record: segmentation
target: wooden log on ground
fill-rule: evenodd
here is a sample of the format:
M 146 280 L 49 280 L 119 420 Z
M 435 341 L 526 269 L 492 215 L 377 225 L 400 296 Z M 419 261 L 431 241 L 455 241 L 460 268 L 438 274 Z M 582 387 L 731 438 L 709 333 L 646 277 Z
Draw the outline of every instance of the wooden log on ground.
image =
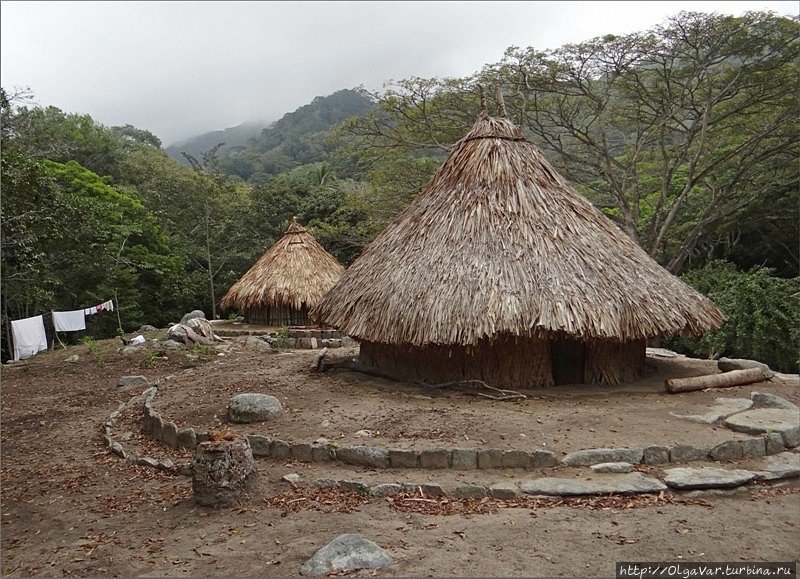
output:
M 750 369 L 736 370 L 722 373 L 686 378 L 681 378 L 669 379 L 665 381 L 665 387 L 667 392 L 672 393 L 695 391 L 711 388 L 722 388 L 749 384 L 766 380 L 766 378 L 761 368 L 748 368 Z
M 315 357 L 312 363 L 311 370 L 312 372 L 316 372 L 320 370 L 322 366 L 324 359 L 328 352 L 328 348 L 326 347 L 321 350 L 318 353 Z

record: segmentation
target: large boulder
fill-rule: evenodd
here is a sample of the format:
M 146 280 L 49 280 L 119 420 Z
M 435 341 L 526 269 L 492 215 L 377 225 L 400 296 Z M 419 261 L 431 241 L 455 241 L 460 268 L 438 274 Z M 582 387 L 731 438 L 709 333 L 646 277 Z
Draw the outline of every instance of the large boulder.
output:
M 235 395 L 230 401 L 228 409 L 228 416 L 231 421 L 237 423 L 247 423 L 267 421 L 275 418 L 282 413 L 282 406 L 280 402 L 276 397 L 265 394 L 255 393 L 243 393 Z
M 375 543 L 358 534 L 344 534 L 337 537 L 327 545 L 316 552 L 300 569 L 300 575 L 322 576 L 341 571 L 350 571 L 360 569 L 380 569 L 393 563 L 392 559 L 387 552 Z
M 760 368 L 763 372 L 765 377 L 768 379 L 772 378 L 776 373 L 770 369 L 768 365 L 754 360 L 729 358 L 724 357 L 719 359 L 717 365 L 720 372 L 727 372 L 735 370 L 740 370 L 754 368 Z
M 206 319 L 204 312 L 200 310 L 193 310 L 182 317 L 180 324 L 186 324 L 189 320 L 193 319 L 198 318 Z
M 213 339 L 207 338 L 199 334 L 186 324 L 175 324 L 168 329 L 167 339 L 183 344 L 191 348 L 197 344 L 204 345 L 213 345 Z
M 192 329 L 197 334 L 210 340 L 222 340 L 214 332 L 211 323 L 203 317 L 196 317 L 187 321 L 185 325 Z

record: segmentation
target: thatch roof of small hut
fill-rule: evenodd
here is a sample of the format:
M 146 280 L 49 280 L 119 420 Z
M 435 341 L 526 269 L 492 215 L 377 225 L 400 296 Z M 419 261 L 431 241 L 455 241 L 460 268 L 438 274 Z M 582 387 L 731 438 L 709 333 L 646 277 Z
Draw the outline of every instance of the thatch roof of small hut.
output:
M 657 264 L 635 242 L 569 184 L 509 119 L 490 117 L 484 109 L 470 132 L 459 141 L 415 201 L 365 249 L 326 296 L 308 313 L 313 320 L 335 327 L 354 338 L 371 342 L 424 346 L 430 344 L 470 346 L 501 335 L 630 341 L 677 333 L 695 335 L 717 328 L 725 320 L 715 304 Z
M 219 304 L 223 309 L 237 307 L 243 310 L 254 309 L 266 306 L 284 305 L 300 310 L 303 306 L 312 307 L 336 283 L 346 269 L 317 242 L 311 234 L 293 219 L 284 236 L 265 252 L 245 274 L 233 284 Z

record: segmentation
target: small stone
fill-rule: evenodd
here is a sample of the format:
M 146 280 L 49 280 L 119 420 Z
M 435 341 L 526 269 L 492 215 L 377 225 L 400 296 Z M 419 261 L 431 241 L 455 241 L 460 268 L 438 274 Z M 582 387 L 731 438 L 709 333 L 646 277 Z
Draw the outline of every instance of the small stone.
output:
M 292 484 L 299 482 L 300 478 L 301 478 L 299 474 L 295 473 L 290 473 L 283 476 L 282 479 L 283 480 Z
M 478 469 L 491 469 L 500 468 L 502 464 L 502 455 L 503 451 L 499 449 L 484 449 L 478 450 L 477 457 L 477 463 Z
M 146 377 L 139 375 L 134 376 L 124 376 L 120 377 L 117 383 L 117 387 L 135 387 L 146 386 L 148 382 Z
M 428 469 L 445 469 L 450 467 L 450 453 L 448 450 L 440 448 L 431 448 L 420 451 L 419 456 L 419 463 L 421 468 Z
M 473 449 L 461 449 L 455 448 L 451 450 L 452 469 L 461 470 L 469 470 L 477 468 L 477 451 Z
M 391 467 L 396 468 L 419 468 L 419 457 L 417 451 L 406 449 L 388 449 L 388 457 Z
M 456 487 L 453 491 L 452 496 L 458 499 L 475 498 L 479 499 L 487 496 L 487 492 L 486 488 L 480 485 L 472 484 L 464 484 Z
M 389 468 L 389 452 L 385 449 L 376 447 L 356 446 L 351 447 L 342 447 L 336 449 L 336 457 L 338 461 L 357 466 L 363 466 L 381 468 Z
M 768 455 L 774 455 L 783 452 L 785 449 L 783 438 L 780 433 L 776 433 L 772 432 L 765 435 L 766 453 Z
M 334 488 L 338 487 L 339 483 L 335 479 L 327 478 L 319 478 L 312 481 L 312 485 L 319 488 Z
M 643 455 L 643 448 L 600 448 L 596 449 L 581 450 L 567 454 L 567 456 L 562 459 L 562 463 L 569 466 L 589 466 L 595 464 L 607 462 L 626 462 L 634 464 L 641 462 Z
M 401 485 L 392 483 L 386 483 L 373 486 L 370 490 L 370 494 L 376 497 L 380 497 L 399 494 L 403 490 Z
M 669 461 L 672 463 L 683 463 L 697 461 L 704 461 L 708 459 L 708 450 L 687 445 L 678 445 L 671 448 L 669 452 Z
M 359 481 L 347 480 L 343 480 L 339 482 L 339 487 L 342 491 L 359 493 L 360 494 L 366 494 L 368 490 L 367 486 L 363 483 Z
M 252 453 L 255 456 L 263 456 L 267 457 L 270 456 L 270 448 L 272 441 L 270 438 L 259 435 L 246 435 L 250 444 Z
M 285 441 L 277 439 L 273 439 L 270 444 L 269 456 L 272 458 L 281 458 L 279 459 L 291 458 L 291 447 L 289 443 Z
M 730 461 L 743 458 L 743 451 L 740 441 L 736 440 L 730 440 L 716 445 L 709 450 L 708 454 L 711 459 L 717 461 Z
M 494 499 L 503 500 L 514 500 L 518 498 L 519 494 L 518 486 L 514 483 L 505 481 L 501 481 L 490 486 L 488 490 L 488 495 Z
M 422 496 L 446 496 L 446 492 L 441 485 L 434 483 L 404 483 L 403 486 L 404 491 L 411 493 L 422 493 Z
M 626 462 L 613 462 L 611 463 L 601 463 L 589 466 L 592 471 L 600 473 L 628 473 L 633 471 L 633 465 Z
M 532 467 L 533 459 L 529 452 L 518 450 L 506 450 L 502 452 L 501 465 L 504 468 L 511 468 L 528 469 Z
M 295 443 L 290 446 L 291 457 L 296 460 L 304 462 L 312 462 L 312 448 L 311 444 L 307 443 Z
M 549 468 L 559 466 L 560 461 L 554 452 L 542 450 L 536 450 L 531 453 L 532 459 L 532 468 Z
M 745 458 L 756 458 L 765 456 L 766 452 L 766 446 L 765 439 L 761 437 L 742 440 L 740 442 L 742 449 L 742 456 Z
M 669 447 L 658 445 L 652 445 L 644 449 L 642 461 L 644 465 L 655 465 L 664 464 L 669 462 Z

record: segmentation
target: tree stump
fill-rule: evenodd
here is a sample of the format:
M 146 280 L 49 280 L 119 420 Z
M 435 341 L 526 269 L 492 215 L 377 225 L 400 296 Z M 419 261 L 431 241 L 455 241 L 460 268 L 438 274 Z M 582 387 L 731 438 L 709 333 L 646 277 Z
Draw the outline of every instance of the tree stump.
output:
M 248 498 L 257 481 L 257 472 L 254 467 L 254 460 L 248 438 L 229 433 L 222 438 L 202 442 L 197 447 L 193 465 L 193 476 L 192 485 L 195 501 L 202 506 L 219 507 L 229 506 L 245 502 Z

